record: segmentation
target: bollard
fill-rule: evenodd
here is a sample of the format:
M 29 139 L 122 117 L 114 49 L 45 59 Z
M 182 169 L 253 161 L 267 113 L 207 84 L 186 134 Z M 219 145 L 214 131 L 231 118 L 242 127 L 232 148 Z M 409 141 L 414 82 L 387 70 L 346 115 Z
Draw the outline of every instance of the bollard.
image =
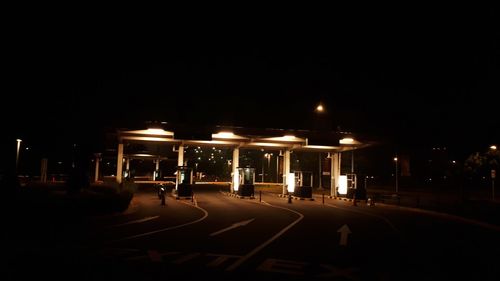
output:
M 194 194 L 192 191 L 191 196 L 191 202 L 194 203 Z
M 292 199 L 290 194 L 288 194 L 288 203 L 292 203 Z
M 261 199 L 262 195 L 262 191 L 259 191 L 259 202 L 263 201 Z
M 158 197 L 161 201 L 162 197 L 163 192 L 164 194 L 164 188 L 160 186 L 158 188 Z
M 367 201 L 367 205 L 370 206 L 374 206 L 374 202 L 373 202 L 372 198 L 368 198 Z
M 162 187 L 160 187 L 159 192 L 160 190 L 159 195 L 159 196 L 161 200 L 161 205 L 165 205 L 165 189 Z
M 352 200 L 353 203 L 353 206 L 357 206 L 356 196 L 354 194 L 353 198 L 353 202 Z
M 325 196 L 323 192 L 322 197 L 322 203 L 324 206 L 325 200 Z

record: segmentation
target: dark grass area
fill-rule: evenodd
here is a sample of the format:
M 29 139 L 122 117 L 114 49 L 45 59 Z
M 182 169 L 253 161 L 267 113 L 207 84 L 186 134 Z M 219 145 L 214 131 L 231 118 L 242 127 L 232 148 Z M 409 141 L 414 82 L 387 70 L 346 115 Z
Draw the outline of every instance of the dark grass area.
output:
M 63 184 L 41 183 L 28 183 L 28 184 L 11 191 L 4 206 L 7 210 L 9 214 L 14 214 L 18 220 L 19 218 L 33 220 L 39 218 L 71 218 L 107 214 L 125 211 L 128 207 L 135 191 L 137 188 L 134 184 L 128 183 L 121 185 L 110 183 L 91 185 L 80 190 L 75 190 Z

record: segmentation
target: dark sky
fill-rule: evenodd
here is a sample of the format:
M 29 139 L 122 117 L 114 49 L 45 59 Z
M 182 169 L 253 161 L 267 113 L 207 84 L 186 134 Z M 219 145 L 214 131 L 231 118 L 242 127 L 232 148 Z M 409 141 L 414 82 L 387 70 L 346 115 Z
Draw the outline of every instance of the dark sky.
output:
M 402 144 L 452 143 L 458 145 L 491 143 L 499 139 L 499 39 L 498 17 L 494 10 L 483 8 L 430 11 L 426 9 L 416 11 L 360 13 L 353 11 L 339 19 L 313 22 L 300 18 L 295 22 L 288 20 L 273 24 L 257 24 L 258 20 L 246 22 L 244 27 L 229 21 L 211 25 L 210 21 L 192 22 L 186 19 L 173 25 L 167 22 L 154 28 L 117 22 L 112 24 L 87 26 L 85 21 L 77 26 L 67 26 L 61 21 L 51 21 L 40 25 L 29 23 L 10 40 L 7 82 L 9 90 L 2 103 L 18 110 L 16 117 L 3 110 L 2 115 L 10 138 L 19 136 L 34 141 L 56 139 L 69 142 L 88 132 L 85 140 L 91 142 L 105 129 L 140 125 L 147 120 L 161 120 L 179 123 L 240 125 L 257 127 L 312 128 L 313 108 L 320 101 L 324 102 L 333 124 L 344 129 L 390 139 Z M 337 11 L 333 16 L 343 14 Z

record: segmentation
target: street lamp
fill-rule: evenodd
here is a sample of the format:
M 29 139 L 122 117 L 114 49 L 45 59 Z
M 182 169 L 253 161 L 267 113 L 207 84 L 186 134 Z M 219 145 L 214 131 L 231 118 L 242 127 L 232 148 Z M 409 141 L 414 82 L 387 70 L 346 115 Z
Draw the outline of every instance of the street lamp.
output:
M 16 160 L 16 175 L 18 171 L 19 162 L 19 158 L 20 148 L 22 140 L 20 139 L 16 139 L 17 143 L 17 147 Z
M 268 162 L 267 160 L 268 164 L 268 170 L 270 173 L 270 159 L 273 154 L 271 153 L 265 153 L 264 156 L 264 158 L 267 158 Z M 262 167 L 262 182 L 264 182 L 264 164 Z
M 279 153 L 279 154 L 276 155 L 276 183 L 280 182 L 279 181 L 279 160 L 280 156 L 283 156 L 281 149 Z
M 495 200 L 495 185 L 496 171 L 495 169 L 491 169 L 491 173 L 492 187 L 492 200 Z M 496 151 L 497 148 L 496 145 L 491 145 L 490 148 L 491 151 Z
M 393 159 L 395 163 L 395 183 L 396 193 L 398 193 L 398 160 L 397 156 L 393 158 Z

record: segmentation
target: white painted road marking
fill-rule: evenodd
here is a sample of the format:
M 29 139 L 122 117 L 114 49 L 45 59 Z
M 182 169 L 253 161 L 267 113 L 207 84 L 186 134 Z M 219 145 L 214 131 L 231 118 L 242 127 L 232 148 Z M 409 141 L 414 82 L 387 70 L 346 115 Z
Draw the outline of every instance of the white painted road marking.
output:
M 263 200 L 262 201 L 261 203 L 267 205 L 267 206 L 271 206 L 271 205 Z
M 255 220 L 255 218 L 252 219 L 243 221 L 242 221 L 234 224 L 228 227 L 218 231 L 210 234 L 210 236 L 215 236 L 230 230 L 243 226 L 245 226 Z
M 255 270 L 259 271 L 263 271 L 280 273 L 292 275 L 305 275 L 305 268 L 307 263 L 295 261 L 291 261 L 276 259 L 267 259 Z
M 160 217 L 161 216 L 153 216 L 151 217 L 146 217 L 142 219 L 135 220 L 124 223 L 113 225 L 108 227 L 110 227 L 110 228 L 123 226 L 133 224 L 140 223 L 156 219 Z
M 340 233 L 340 240 L 339 244 L 343 246 L 347 246 L 348 235 L 352 233 L 348 226 L 345 224 L 340 228 L 339 228 L 337 232 Z
M 230 259 L 240 258 L 240 256 L 230 255 L 226 255 L 210 254 L 206 254 L 206 256 L 211 257 L 216 257 L 214 260 L 207 264 L 205 265 L 208 267 L 217 267 L 221 265 Z
M 296 211 L 283 207 L 273 205 L 269 204 L 270 207 L 282 209 L 292 212 L 300 216 L 299 217 L 299 218 L 290 224 L 272 237 L 261 245 L 256 248 L 250 252 L 246 255 L 237 260 L 237 261 L 227 268 L 226 271 L 232 271 L 234 270 L 242 264 L 260 251 L 282 235 L 300 221 L 304 218 L 304 215 Z
M 353 267 L 345 268 L 327 264 L 319 264 L 302 261 L 292 260 L 287 260 L 272 258 L 265 258 L 254 270 L 262 272 L 279 273 L 287 275 L 302 276 L 307 276 L 319 278 L 327 278 L 342 277 L 342 280 L 359 280 L 357 276 L 361 269 Z M 173 251 L 169 252 L 161 252 L 154 250 L 148 250 L 145 255 L 128 258 L 124 259 L 128 261 L 148 260 L 153 263 L 168 263 L 180 265 L 190 262 L 201 263 L 210 268 L 219 268 L 231 260 L 241 258 L 241 256 L 235 255 L 193 252 L 195 253 Z
M 181 202 L 182 203 L 191 206 L 200 210 L 205 214 L 200 218 L 196 220 L 190 222 L 175 226 L 165 228 L 149 232 L 131 236 L 116 240 L 110 242 L 117 242 L 122 241 L 129 240 L 150 235 L 158 233 L 176 229 L 180 228 L 200 222 L 204 220 L 208 217 L 208 212 L 204 209 L 198 206 L 193 206 L 193 205 Z

